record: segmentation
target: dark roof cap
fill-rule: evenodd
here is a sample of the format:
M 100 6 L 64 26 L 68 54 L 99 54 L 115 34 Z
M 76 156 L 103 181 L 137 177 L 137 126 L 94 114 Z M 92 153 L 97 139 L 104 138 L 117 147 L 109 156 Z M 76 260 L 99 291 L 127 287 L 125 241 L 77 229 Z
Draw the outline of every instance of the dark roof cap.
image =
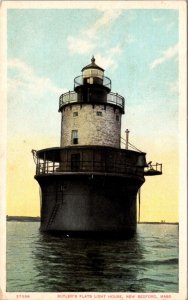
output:
M 94 55 L 91 60 L 91 64 L 90 64 L 86 66 L 82 69 L 82 72 L 87 69 L 98 69 L 104 71 L 104 69 L 103 69 L 97 65 L 95 64 L 95 60 Z

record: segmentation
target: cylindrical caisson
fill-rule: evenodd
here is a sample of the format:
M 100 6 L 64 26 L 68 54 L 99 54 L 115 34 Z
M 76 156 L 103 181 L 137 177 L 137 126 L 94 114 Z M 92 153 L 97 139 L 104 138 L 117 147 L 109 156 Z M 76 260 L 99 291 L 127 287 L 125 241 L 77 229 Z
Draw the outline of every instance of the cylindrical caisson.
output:
M 37 178 L 42 190 L 41 228 L 42 231 L 60 231 L 73 236 L 78 235 L 101 236 L 99 235 L 119 236 L 124 237 L 128 235 L 132 235 L 136 229 L 136 195 L 139 188 L 143 182 L 137 178 L 133 179 L 134 178 L 129 179 L 124 177 L 112 176 L 99 176 L 86 175 L 68 176 L 64 175 L 62 176 L 51 176 L 43 178 Z

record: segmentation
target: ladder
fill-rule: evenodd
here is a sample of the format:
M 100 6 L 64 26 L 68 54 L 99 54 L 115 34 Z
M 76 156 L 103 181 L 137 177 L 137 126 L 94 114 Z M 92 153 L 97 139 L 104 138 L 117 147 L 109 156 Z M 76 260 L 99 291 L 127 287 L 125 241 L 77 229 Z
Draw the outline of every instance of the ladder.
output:
M 54 206 L 52 210 L 52 212 L 50 216 L 46 226 L 46 230 L 49 229 L 49 228 L 52 224 L 53 223 L 58 212 L 60 206 L 62 202 L 62 197 L 61 198 L 58 194 L 58 186 L 56 189 L 56 201 Z M 62 196 L 62 192 L 61 195 Z

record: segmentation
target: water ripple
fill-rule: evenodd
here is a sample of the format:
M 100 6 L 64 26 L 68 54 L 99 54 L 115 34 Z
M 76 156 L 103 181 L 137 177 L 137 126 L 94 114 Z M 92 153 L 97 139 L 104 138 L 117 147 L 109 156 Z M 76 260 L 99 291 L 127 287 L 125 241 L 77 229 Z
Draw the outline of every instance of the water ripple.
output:
M 38 229 L 39 223 L 15 222 L 8 222 L 7 227 L 7 291 L 12 292 L 122 292 L 178 292 L 178 229 L 176 225 L 146 225 L 142 224 L 138 225 L 138 233 L 134 238 L 127 240 L 88 240 L 82 239 L 66 238 L 45 234 L 41 234 Z

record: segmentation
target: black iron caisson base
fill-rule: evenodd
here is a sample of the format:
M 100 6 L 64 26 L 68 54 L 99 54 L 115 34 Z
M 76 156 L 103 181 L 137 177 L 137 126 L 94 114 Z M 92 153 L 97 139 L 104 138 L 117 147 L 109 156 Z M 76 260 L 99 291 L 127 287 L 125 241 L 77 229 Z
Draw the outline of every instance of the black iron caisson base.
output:
M 55 176 L 40 176 L 36 178 L 40 185 L 41 189 L 41 231 L 58 232 L 62 231 L 63 235 L 73 237 L 77 236 L 82 237 L 108 237 L 116 238 L 132 236 L 136 230 L 136 197 L 138 189 L 144 181 L 137 177 L 129 177 L 93 175 L 76 174 L 71 174 Z

